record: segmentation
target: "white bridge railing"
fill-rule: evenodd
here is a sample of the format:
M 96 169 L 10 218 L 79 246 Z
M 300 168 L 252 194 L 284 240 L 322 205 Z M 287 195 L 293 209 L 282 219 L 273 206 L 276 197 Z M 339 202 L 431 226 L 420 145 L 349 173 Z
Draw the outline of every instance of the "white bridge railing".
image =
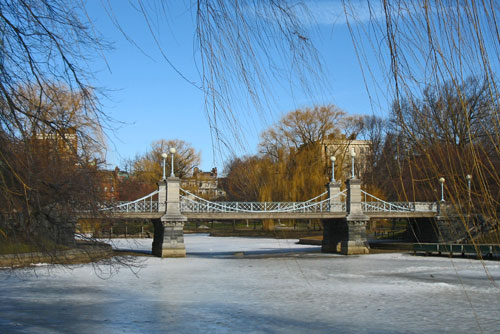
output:
M 157 190 L 145 196 L 134 201 L 129 202 L 125 202 L 121 201 L 113 203 L 108 207 L 101 209 L 101 211 L 124 212 L 158 212 L 158 200 L 153 201 L 153 197 L 157 195 L 159 191 Z
M 188 213 L 213 213 L 217 212 L 228 213 L 240 212 L 245 213 L 267 212 L 271 213 L 300 212 L 306 213 L 329 212 L 346 212 L 346 190 L 338 193 L 329 198 L 320 199 L 329 193 L 327 191 L 307 201 L 301 202 L 214 202 L 206 200 L 183 189 L 179 189 L 184 194 L 180 196 L 180 211 Z M 360 190 L 365 199 L 361 202 L 363 212 L 369 213 L 380 212 L 438 212 L 438 206 L 436 202 L 387 202 L 362 190 Z M 132 202 L 116 202 L 108 205 L 100 210 L 105 211 L 110 211 L 120 213 L 138 213 L 159 212 L 158 194 L 158 190 L 147 195 Z M 156 196 L 156 200 L 152 199 Z
M 437 203 L 433 202 L 387 202 L 377 197 L 370 194 L 363 190 L 361 190 L 362 195 L 364 195 L 364 200 L 362 203 L 362 208 L 363 212 L 438 212 Z
M 206 200 L 183 189 L 180 191 L 185 194 L 181 196 L 181 212 L 211 213 L 220 212 L 226 213 L 235 212 L 249 213 L 264 212 L 272 213 L 297 212 L 311 213 L 312 212 L 328 212 L 330 209 L 330 198 L 319 200 L 329 192 L 325 192 L 305 202 L 213 202 Z M 341 195 L 342 193 L 337 194 Z

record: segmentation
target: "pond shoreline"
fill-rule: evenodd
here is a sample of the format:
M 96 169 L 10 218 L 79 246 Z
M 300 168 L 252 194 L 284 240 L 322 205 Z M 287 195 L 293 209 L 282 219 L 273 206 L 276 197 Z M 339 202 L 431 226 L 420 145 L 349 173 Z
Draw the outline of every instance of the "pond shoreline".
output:
M 76 247 L 65 250 L 58 250 L 50 252 L 34 252 L 26 253 L 8 254 L 0 255 L 0 268 L 5 268 L 24 267 L 42 263 L 55 264 L 78 264 L 94 262 L 107 258 L 109 258 L 115 255 L 111 245 L 104 243 L 79 243 Z

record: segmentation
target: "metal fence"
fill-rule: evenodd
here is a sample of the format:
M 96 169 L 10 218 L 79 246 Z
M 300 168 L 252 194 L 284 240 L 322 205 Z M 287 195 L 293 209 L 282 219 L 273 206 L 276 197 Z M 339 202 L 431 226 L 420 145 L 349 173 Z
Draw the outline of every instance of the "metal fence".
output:
M 227 212 L 249 212 L 253 213 L 258 212 L 272 212 L 276 213 L 293 212 L 302 212 L 306 213 L 317 212 L 328 212 L 330 209 L 330 202 L 329 198 L 318 200 L 327 194 L 327 192 L 321 194 L 310 200 L 303 202 L 211 202 L 193 194 L 185 190 L 181 189 L 181 190 L 185 195 L 181 195 L 181 212 Z
M 363 212 L 437 212 L 437 203 L 433 202 L 387 202 L 368 193 L 363 190 L 361 190 L 362 195 L 364 195 L 364 200 L 362 203 L 362 208 Z
M 123 212 L 159 212 L 159 206 L 157 200 L 153 201 L 153 197 L 158 194 L 158 190 L 157 190 L 141 198 L 134 201 L 128 202 L 123 201 L 115 202 L 110 204 L 106 207 L 102 209 L 102 211 Z
M 179 189 L 184 194 L 180 196 L 180 211 L 188 213 L 213 213 L 217 212 L 228 213 L 241 212 L 254 213 L 259 212 L 282 213 L 288 212 L 293 213 L 342 212 L 346 212 L 346 204 L 345 200 L 346 194 L 345 190 L 334 195 L 330 198 L 320 199 L 328 194 L 327 191 L 307 201 L 301 202 L 212 202 L 195 195 L 183 189 Z M 364 199 L 361 204 L 363 212 L 438 212 L 438 207 L 436 202 L 387 202 L 366 192 L 361 190 L 362 195 Z M 106 205 L 101 211 L 124 212 L 159 212 L 159 202 L 152 199 L 159 194 L 157 190 L 137 200 L 129 202 L 116 202 Z

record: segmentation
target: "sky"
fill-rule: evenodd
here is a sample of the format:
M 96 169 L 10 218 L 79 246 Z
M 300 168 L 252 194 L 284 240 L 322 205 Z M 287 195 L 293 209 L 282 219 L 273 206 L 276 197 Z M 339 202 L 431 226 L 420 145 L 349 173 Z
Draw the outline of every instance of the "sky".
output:
M 195 18 L 189 1 L 171 1 L 168 7 L 168 18 L 160 14 L 150 23 L 158 33 L 156 42 L 142 14 L 134 7 L 138 3 L 118 0 L 88 0 L 86 8 L 95 29 L 104 39 L 112 44 L 112 49 L 103 51 L 92 63 L 92 68 L 95 73 L 93 84 L 103 89 L 106 96 L 101 98 L 104 112 L 116 120 L 108 132 L 108 150 L 106 158 L 109 168 L 119 167 L 124 168 L 126 160 L 146 152 L 153 141 L 163 139 L 180 139 L 190 143 L 202 155 L 201 170 L 207 170 L 216 167 L 221 171 L 228 156 L 214 150 L 214 138 L 209 126 L 205 108 L 205 95 L 188 80 L 200 84 L 195 34 Z M 317 104 L 334 104 L 350 114 L 370 114 L 374 111 L 345 21 L 340 1 L 314 1 L 309 3 L 313 20 L 306 22 L 323 64 L 324 76 L 329 79 L 323 91 L 308 93 L 289 87 L 287 81 L 271 83 L 277 87 L 286 87 L 278 90 L 269 119 L 252 118 L 244 129 L 246 141 L 242 147 L 235 148 L 236 155 L 257 154 L 260 133 L 288 112 L 298 108 L 311 107 Z M 252 104 L 242 104 L 246 114 L 256 113 Z M 158 47 L 157 41 L 168 58 L 169 64 Z M 387 110 L 383 101 L 379 110 Z

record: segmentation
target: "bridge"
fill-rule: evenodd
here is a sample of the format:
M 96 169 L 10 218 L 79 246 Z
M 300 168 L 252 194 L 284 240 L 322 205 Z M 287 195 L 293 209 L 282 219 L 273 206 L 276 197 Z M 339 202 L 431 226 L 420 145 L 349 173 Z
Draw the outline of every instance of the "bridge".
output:
M 209 201 L 181 188 L 179 199 L 179 211 L 189 219 L 206 220 L 260 219 L 321 219 L 345 217 L 348 211 L 346 205 L 347 189 L 341 191 L 339 186 L 332 185 L 329 190 L 309 200 L 301 202 L 225 202 Z M 369 218 L 397 218 L 420 217 L 434 217 L 439 207 L 436 202 L 387 202 L 360 189 L 363 199 L 361 203 L 362 210 Z M 127 218 L 161 218 L 164 213 L 160 208 L 157 190 L 137 200 L 128 202 L 118 202 L 113 206 L 106 209 L 116 216 Z
M 387 202 L 361 189 L 361 181 L 354 176 L 346 181 L 345 189 L 341 191 L 341 182 L 333 181 L 328 184 L 325 192 L 303 202 L 219 202 L 206 200 L 180 187 L 180 179 L 172 176 L 158 181 L 158 190 L 134 201 L 113 203 L 113 205 L 102 209 L 110 218 L 135 218 L 152 219 L 154 227 L 153 254 L 163 257 L 182 257 L 186 255 L 183 234 L 183 228 L 186 221 L 191 220 L 275 219 L 319 219 L 323 222 L 324 232 L 322 252 L 339 252 L 343 254 L 365 254 L 369 252 L 366 234 L 366 225 L 371 218 L 425 218 L 430 219 L 439 218 L 440 208 L 438 202 Z

